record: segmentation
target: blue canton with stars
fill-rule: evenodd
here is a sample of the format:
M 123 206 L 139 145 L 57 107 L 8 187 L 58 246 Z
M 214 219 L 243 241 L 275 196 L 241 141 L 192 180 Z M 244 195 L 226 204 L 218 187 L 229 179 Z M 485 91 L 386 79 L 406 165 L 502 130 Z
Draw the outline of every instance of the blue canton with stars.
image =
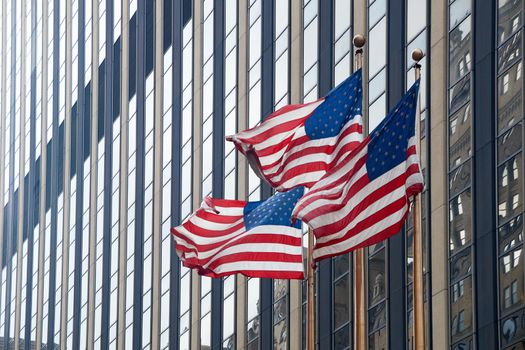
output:
M 277 192 L 271 197 L 265 201 L 249 202 L 246 205 L 244 209 L 244 220 L 246 229 L 249 230 L 257 226 L 264 225 L 273 225 L 288 226 L 299 228 L 301 227 L 301 223 L 298 219 L 293 226 L 291 224 L 291 215 L 298 199 L 302 197 L 304 193 L 304 187 L 298 187 L 285 192 Z
M 386 173 L 407 159 L 407 154 L 408 140 L 415 135 L 415 115 L 420 81 L 418 79 L 398 103 L 396 106 L 375 129 L 370 136 L 371 138 L 368 147 L 368 157 L 366 163 L 367 171 L 369 179 L 372 180 Z
M 305 130 L 308 137 L 312 140 L 317 139 L 321 139 L 338 135 L 344 125 L 356 115 L 361 115 L 362 99 L 362 70 L 360 69 L 327 94 L 324 102 L 317 107 L 305 122 Z

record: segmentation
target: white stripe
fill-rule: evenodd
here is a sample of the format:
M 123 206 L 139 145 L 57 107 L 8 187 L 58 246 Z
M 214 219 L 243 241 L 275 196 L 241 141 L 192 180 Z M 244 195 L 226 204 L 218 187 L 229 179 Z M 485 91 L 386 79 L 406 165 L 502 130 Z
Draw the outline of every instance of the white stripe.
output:
M 358 142 L 362 142 L 362 134 L 358 132 L 352 132 L 341 139 L 333 141 L 333 144 L 327 145 L 320 145 L 317 141 L 319 140 L 312 140 L 298 146 L 294 147 L 287 152 L 285 156 L 281 158 L 281 162 L 277 164 L 273 167 L 264 171 L 270 176 L 276 174 L 277 177 L 285 172 L 279 169 L 284 165 L 284 169 L 289 169 L 306 163 L 323 162 L 327 164 L 332 163 L 334 159 L 342 157 L 345 154 L 350 152 L 352 150 L 348 150 L 341 154 L 341 149 L 348 144 Z M 305 150 L 306 149 L 320 146 L 337 146 L 331 153 L 326 153 L 321 151 L 312 154 L 308 154 L 290 161 L 288 161 L 292 156 Z
M 218 274 L 239 271 L 248 271 L 252 270 L 257 271 L 268 271 L 287 272 L 285 271 L 303 272 L 303 263 L 283 262 L 274 262 L 252 261 L 243 261 L 237 262 L 223 264 L 218 266 L 213 271 Z
M 335 155 L 346 143 L 355 142 L 355 141 L 362 142 L 363 138 L 363 134 L 358 132 L 353 132 L 341 139 L 340 136 L 349 128 L 355 125 L 362 125 L 361 116 L 355 116 L 352 120 L 345 124 L 338 135 L 322 139 L 311 140 L 289 150 L 285 147 L 277 152 L 260 158 L 260 162 L 263 166 L 275 163 L 278 160 L 282 158 L 284 152 L 286 151 L 287 158 L 296 153 L 310 147 L 329 146 L 339 145 L 331 154 Z M 297 128 L 293 140 L 297 139 L 306 135 L 305 127 L 301 125 L 301 128 Z M 270 174 L 276 171 L 277 166 L 267 171 Z M 285 159 L 281 159 L 281 164 L 285 163 Z M 260 149 L 266 148 L 264 147 Z
M 245 227 L 243 226 L 238 230 L 227 235 L 216 237 L 206 237 L 194 234 L 189 231 L 183 226 L 176 227 L 176 229 L 180 234 L 191 240 L 195 243 L 199 245 L 213 244 L 230 239 L 245 231 Z M 176 240 L 179 241 L 179 237 L 175 237 Z
M 373 180 L 362 188 L 350 198 L 343 208 L 337 211 L 339 219 L 340 220 L 347 216 L 357 205 L 361 203 L 364 198 L 368 198 L 371 194 L 405 172 L 404 164 L 400 164 L 392 170 Z M 327 199 L 321 198 L 311 203 L 309 207 L 312 208 L 316 208 L 328 204 L 343 204 L 343 201 L 351 188 L 350 183 L 346 182 L 341 194 L 337 199 Z M 333 223 L 332 219 L 329 222 L 326 216 L 331 214 L 329 213 L 315 217 L 308 223 L 314 228 L 321 227 L 327 223 Z M 393 190 L 395 191 L 402 190 L 404 195 L 405 188 L 404 184 L 397 189 Z M 368 215 L 375 213 L 375 211 L 369 211 L 367 209 L 363 211 Z M 381 199 L 375 202 L 382 202 L 388 204 L 385 196 L 385 200 Z M 399 199 L 398 195 L 395 199 Z
M 401 186 L 391 192 L 380 200 L 374 202 L 359 214 L 340 231 L 327 236 L 321 237 L 316 241 L 319 243 L 325 243 L 335 239 L 338 239 L 342 237 L 350 230 L 366 219 L 397 200 L 405 196 L 406 190 L 404 186 Z M 349 211 L 348 207 L 352 208 L 352 204 L 346 205 L 341 210 L 323 215 L 324 223 L 329 222 L 333 223 L 341 221 L 347 214 L 345 212 Z M 319 224 L 318 216 L 316 219 L 316 224 Z M 319 228 L 313 225 L 311 227 Z
M 301 256 L 302 252 L 301 253 L 302 247 L 298 246 L 296 247 L 288 245 L 275 243 L 271 242 L 255 244 L 257 243 L 247 244 L 240 244 L 226 249 L 217 254 L 207 262 L 204 266 L 206 268 L 219 258 L 231 255 L 235 255 L 241 253 L 284 253 L 282 254 Z
M 358 234 L 336 244 L 326 246 L 318 249 L 314 249 L 313 256 L 316 259 L 328 255 L 335 254 L 346 251 L 354 247 L 370 238 L 379 232 L 393 225 L 402 219 L 408 209 L 408 205 L 404 207 L 368 228 L 362 231 Z
M 218 247 L 204 251 L 197 252 L 200 259 L 205 259 L 218 253 L 227 245 L 244 238 L 250 235 L 261 234 L 265 234 L 277 236 L 287 236 L 295 238 L 302 238 L 302 231 L 299 229 L 291 227 L 280 226 L 270 225 L 263 225 L 250 230 L 227 241 L 222 245 Z M 194 257 L 197 255 L 193 254 L 191 256 L 187 255 L 189 257 Z M 222 241 L 222 239 L 217 239 L 218 242 Z M 260 243 L 249 243 L 252 244 L 262 244 Z M 267 244 L 275 244 L 271 242 Z M 243 244 L 247 246 L 247 243 Z M 230 247 L 226 249 L 233 248 Z
M 243 222 L 244 218 L 243 217 L 239 218 L 236 222 L 232 223 L 220 223 L 201 218 L 195 215 L 190 220 L 190 222 L 197 226 L 203 228 L 201 229 L 216 231 L 222 231 L 227 230 L 238 225 Z
M 268 130 L 284 123 L 298 119 L 302 118 L 311 113 L 322 103 L 324 102 L 324 99 L 320 99 L 320 100 L 296 109 L 290 111 L 273 118 L 264 121 L 257 127 L 253 129 L 244 131 L 232 136 L 233 139 L 236 140 L 242 139 L 251 138 Z

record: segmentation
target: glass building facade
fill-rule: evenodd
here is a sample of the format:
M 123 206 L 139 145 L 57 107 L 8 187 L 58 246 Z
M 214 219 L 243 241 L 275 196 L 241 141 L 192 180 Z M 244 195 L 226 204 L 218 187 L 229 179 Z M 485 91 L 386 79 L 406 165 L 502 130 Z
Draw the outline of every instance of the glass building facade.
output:
M 268 114 L 286 104 L 310 102 L 326 94 L 355 70 L 352 37 L 358 33 L 367 37 L 363 60 L 363 110 L 366 132 L 373 130 L 415 80 L 411 51 L 419 47 L 426 53 L 421 63 L 421 162 L 427 185 L 423 194 L 424 291 L 427 349 L 525 349 L 525 269 L 523 244 L 524 138 L 523 78 L 524 0 L 405 0 L 397 2 L 380 0 L 0 0 L 0 349 L 306 349 L 306 282 L 230 276 L 222 279 L 203 278 L 180 264 L 168 229 L 184 221 L 207 195 L 232 199 L 260 200 L 271 196 L 272 188 L 259 179 L 225 136 L 257 125 Z M 413 282 L 413 224 L 410 218 L 400 234 L 364 250 L 366 347 L 371 350 L 414 349 Z M 316 341 L 318 349 L 355 349 L 355 256 L 351 253 L 319 263 L 316 272 Z M 306 252 L 308 229 L 304 228 L 304 245 Z

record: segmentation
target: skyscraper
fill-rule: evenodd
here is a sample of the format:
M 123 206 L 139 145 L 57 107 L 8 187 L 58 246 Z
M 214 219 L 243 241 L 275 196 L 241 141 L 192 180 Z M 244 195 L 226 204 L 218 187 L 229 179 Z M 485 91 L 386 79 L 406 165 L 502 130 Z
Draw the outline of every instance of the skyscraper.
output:
M 363 76 L 365 124 L 370 132 L 414 81 L 412 50 L 419 47 L 427 54 L 421 63 L 422 163 L 427 186 L 423 195 L 425 306 L 428 349 L 525 349 L 525 278 L 523 242 L 523 34 L 524 0 L 387 1 L 383 0 L 99 0 L 1 0 L 0 15 L 0 207 L 0 348 L 47 349 L 305 349 L 306 282 L 232 276 L 221 279 L 202 278 L 179 264 L 169 231 L 197 208 L 204 196 L 257 200 L 269 197 L 273 190 L 253 173 L 245 160 L 224 137 L 259 123 L 263 117 L 286 104 L 312 101 L 324 95 L 354 71 L 353 35 L 365 34 Z M 413 276 L 412 223 L 410 219 L 400 234 L 365 250 L 367 348 L 372 349 L 413 349 Z M 316 275 L 316 338 L 319 349 L 354 349 L 354 257 L 352 253 L 319 263 Z

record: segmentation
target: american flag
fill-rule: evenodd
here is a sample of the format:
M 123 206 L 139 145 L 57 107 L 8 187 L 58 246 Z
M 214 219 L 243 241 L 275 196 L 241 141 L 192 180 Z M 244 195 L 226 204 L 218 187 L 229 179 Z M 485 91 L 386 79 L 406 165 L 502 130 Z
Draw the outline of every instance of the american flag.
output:
M 310 187 L 324 175 L 326 171 L 335 165 L 339 159 L 359 145 L 363 139 L 361 111 L 362 97 L 362 85 L 361 70 L 358 70 L 333 90 L 325 97 L 310 103 L 285 106 L 270 115 L 259 125 L 226 138 L 234 143 L 237 149 L 247 157 L 256 174 L 270 184 L 279 191 L 285 191 L 298 186 Z
M 199 274 L 211 277 L 220 277 L 237 273 L 252 277 L 287 279 L 303 279 L 302 232 L 300 222 L 291 223 L 291 213 L 297 201 L 304 193 L 304 188 L 296 188 L 287 192 L 277 193 L 265 201 L 251 202 L 235 200 L 216 199 L 209 197 L 205 198 L 200 208 L 180 226 L 170 229 L 176 242 L 177 252 L 186 267 L 197 269 Z
M 419 79 L 383 121 L 363 142 L 355 151 L 345 157 L 317 183 L 298 201 L 292 216 L 303 220 L 312 228 L 316 239 L 313 256 L 316 261 L 342 254 L 358 248 L 375 244 L 399 232 L 406 218 L 409 208 L 409 198 L 423 190 L 424 185 L 416 150 L 415 115 L 419 85 Z

